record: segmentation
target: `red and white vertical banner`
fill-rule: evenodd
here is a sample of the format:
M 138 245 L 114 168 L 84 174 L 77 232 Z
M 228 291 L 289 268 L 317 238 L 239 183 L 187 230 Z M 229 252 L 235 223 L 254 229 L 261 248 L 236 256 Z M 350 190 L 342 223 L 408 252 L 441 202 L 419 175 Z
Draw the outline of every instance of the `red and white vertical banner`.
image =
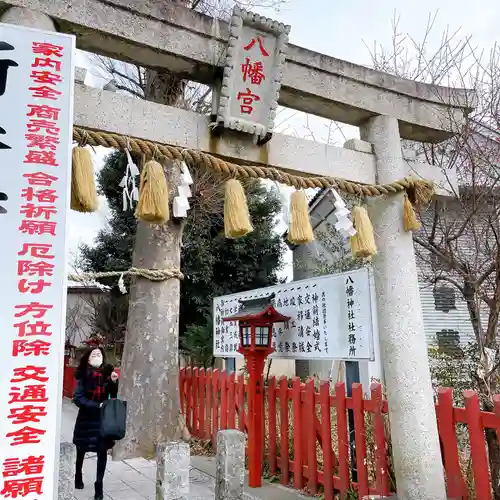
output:
M 56 500 L 61 418 L 63 364 L 65 333 L 67 257 L 66 230 L 69 207 L 74 77 L 73 61 L 75 45 L 73 36 L 45 32 L 0 23 L 0 319 L 2 342 L 0 353 L 0 498 L 48 500 Z

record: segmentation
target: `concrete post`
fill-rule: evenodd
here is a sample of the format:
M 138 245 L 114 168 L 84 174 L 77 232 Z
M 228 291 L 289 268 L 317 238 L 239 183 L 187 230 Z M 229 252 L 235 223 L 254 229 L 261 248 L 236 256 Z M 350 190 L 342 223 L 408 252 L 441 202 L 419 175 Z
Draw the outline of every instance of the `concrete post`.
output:
M 369 200 L 370 216 L 373 224 L 379 253 L 373 261 L 378 304 L 378 320 L 381 354 L 386 384 L 398 496 L 402 500 L 442 500 L 446 498 L 442 465 L 424 329 L 412 235 L 404 231 L 402 219 L 403 211 L 403 194 Z M 378 182 L 387 183 L 405 177 L 398 123 L 396 117 L 378 116 L 369 120 L 361 129 L 361 138 L 372 143 L 376 157 Z
M 74 493 L 76 461 L 76 448 L 72 443 L 64 442 L 60 444 L 59 470 L 58 491 L 58 500 L 74 500 Z
M 158 445 L 156 458 L 157 464 L 156 500 L 188 500 L 189 496 L 189 478 L 190 456 L 190 448 L 188 443 L 178 441 L 174 441 Z
M 217 433 L 216 479 L 215 492 L 215 498 L 218 500 L 243 500 L 243 491 L 245 471 L 245 437 L 242 432 L 235 430 L 224 430 Z

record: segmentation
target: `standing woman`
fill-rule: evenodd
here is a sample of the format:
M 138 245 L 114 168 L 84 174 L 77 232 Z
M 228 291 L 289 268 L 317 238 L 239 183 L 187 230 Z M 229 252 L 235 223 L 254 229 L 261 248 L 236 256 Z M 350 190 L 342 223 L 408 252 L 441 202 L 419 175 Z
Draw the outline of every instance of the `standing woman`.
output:
M 105 364 L 104 351 L 100 348 L 92 347 L 84 354 L 76 371 L 77 386 L 74 396 L 74 402 L 79 409 L 74 430 L 73 442 L 77 449 L 75 489 L 84 489 L 82 473 L 83 464 L 86 452 L 93 452 L 97 454 L 97 470 L 95 486 L 95 500 L 103 500 L 103 480 L 107 462 L 107 451 L 115 445 L 114 441 L 102 438 L 100 434 L 101 415 L 100 408 L 103 402 L 110 398 L 116 398 L 118 390 L 118 375 L 112 366 Z

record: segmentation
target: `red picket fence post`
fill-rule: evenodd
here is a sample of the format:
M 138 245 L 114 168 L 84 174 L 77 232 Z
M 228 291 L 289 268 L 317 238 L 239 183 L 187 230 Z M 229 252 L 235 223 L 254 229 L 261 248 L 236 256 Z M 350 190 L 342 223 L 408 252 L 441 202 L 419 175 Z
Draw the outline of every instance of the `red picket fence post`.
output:
M 269 471 L 272 476 L 276 475 L 277 468 L 277 450 L 276 446 L 277 442 L 276 403 L 276 378 L 273 376 L 268 379 L 268 387 L 267 391 L 268 399 L 268 423 L 269 429 L 268 433 L 269 439 L 268 455 Z
M 383 403 L 382 388 L 380 384 L 375 384 L 371 384 L 371 399 L 374 405 L 372 419 L 375 436 L 376 453 L 376 478 L 377 492 L 381 495 L 390 495 L 390 489 L 388 479 L 388 462 L 386 452 L 385 430 L 384 419 L 382 408 Z
M 219 427 L 219 389 L 219 379 L 220 373 L 218 369 L 215 369 L 213 373 L 212 380 L 212 418 L 212 435 L 211 437 L 212 441 L 212 445 L 214 449 L 216 448 L 217 434 Z
M 358 492 L 360 499 L 369 494 L 369 490 L 368 473 L 366 460 L 367 456 L 366 439 L 366 435 L 363 404 L 363 392 L 361 384 L 356 383 L 352 385 L 352 400 L 354 416 L 355 437 L 356 455 L 356 464 L 358 480 Z
M 318 469 L 316 443 L 316 415 L 315 392 L 315 383 L 314 379 L 309 379 L 305 385 L 304 419 L 304 433 L 307 437 L 306 441 L 307 445 L 306 454 L 308 458 L 307 462 L 308 480 L 308 489 L 310 494 L 315 495 L 318 491 Z
M 281 473 L 280 482 L 285 486 L 289 484 L 289 439 L 288 435 L 289 425 L 288 387 L 288 380 L 285 376 L 280 379 L 280 460 L 280 469 Z
M 185 387 L 186 413 L 185 412 L 186 418 L 186 424 L 191 433 L 193 433 L 192 416 L 191 412 L 192 410 L 192 371 L 191 367 L 187 367 L 185 371 L 185 375 L 186 375 L 185 379 L 186 383 Z
M 302 470 L 304 485 L 308 477 L 308 451 L 308 433 L 303 431 L 301 434 L 302 440 L 302 465 L 301 470 Z M 300 396 L 301 406 L 301 413 L 302 411 L 301 419 L 303 426 L 306 421 L 306 417 L 305 398 L 305 386 L 302 382 L 300 385 L 301 389 L 300 391 L 301 397 Z
M 228 414 L 227 425 L 228 429 L 236 429 L 236 414 L 235 391 L 235 374 L 233 371 L 228 377 L 228 399 L 227 397 L 228 403 Z
M 208 439 L 210 439 L 212 435 L 212 392 L 212 370 L 210 367 L 206 372 L 206 377 L 205 381 L 206 387 L 206 425 L 205 430 L 206 428 L 205 434 L 201 437 Z
M 438 392 L 438 404 L 436 408 L 438 427 L 442 449 L 443 458 L 446 471 L 448 495 L 452 498 L 468 499 L 468 494 L 467 487 L 461 471 L 458 452 L 458 445 L 456 437 L 456 423 L 454 418 L 453 399 L 453 391 L 449 388 L 440 388 Z
M 192 371 L 192 375 L 193 379 L 192 384 L 192 395 L 193 399 L 192 406 L 192 432 L 194 435 L 198 435 L 198 420 L 199 402 L 198 398 L 199 382 L 199 370 L 196 366 Z
M 331 444 L 332 437 L 331 430 L 331 417 L 330 394 L 330 383 L 325 381 L 320 383 L 320 396 L 321 418 L 321 426 L 323 449 L 323 478 L 324 494 L 325 500 L 333 500 L 334 488 L 334 482 L 333 475 L 334 471 L 333 462 L 333 450 Z
M 180 398 L 180 402 L 181 412 L 185 415 L 186 415 L 185 394 L 185 368 L 181 368 L 179 374 L 179 384 Z
M 496 417 L 500 419 L 500 395 L 495 395 L 493 398 L 494 406 L 494 410 Z M 497 426 L 496 431 L 497 429 L 497 436 L 499 443 L 500 441 L 500 426 Z
M 345 384 L 340 382 L 335 384 L 335 401 L 337 421 L 338 450 L 339 460 L 339 488 L 341 495 L 344 495 L 349 488 L 350 479 L 349 478 L 349 451 L 348 430 L 346 408 L 346 403 Z
M 205 392 L 206 388 L 205 375 L 205 369 L 201 368 L 199 372 L 199 384 L 198 388 L 199 402 L 199 416 L 198 433 L 200 437 L 205 437 L 205 430 L 206 418 L 205 414 L 206 396 Z
M 228 376 L 227 371 L 223 370 L 220 375 L 220 388 L 221 402 L 220 425 L 220 430 L 227 430 L 228 410 L 228 403 L 227 396 L 228 398 L 227 388 Z
M 245 392 L 246 386 L 245 388 L 244 374 L 239 374 L 237 380 L 237 388 L 236 393 L 237 391 L 238 419 L 238 427 L 241 432 L 246 432 L 245 405 Z
M 492 496 L 488 468 L 489 468 L 484 435 L 484 428 L 481 421 L 481 413 L 479 399 L 478 395 L 474 391 L 464 390 L 465 408 L 470 440 L 470 447 L 475 490 L 477 499 L 491 500 Z
M 294 377 L 293 381 L 292 392 L 293 429 L 294 458 L 293 463 L 293 480 L 294 488 L 299 489 L 303 489 L 303 472 L 302 468 L 303 458 L 303 429 L 302 412 L 301 389 L 301 382 L 299 377 Z

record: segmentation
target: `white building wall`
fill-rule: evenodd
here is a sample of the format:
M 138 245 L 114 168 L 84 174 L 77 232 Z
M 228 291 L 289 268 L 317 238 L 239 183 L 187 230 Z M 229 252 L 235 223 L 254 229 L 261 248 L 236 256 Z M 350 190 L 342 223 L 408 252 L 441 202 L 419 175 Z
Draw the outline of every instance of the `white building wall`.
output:
M 444 280 L 440 280 L 436 283 L 431 282 L 436 276 L 454 278 L 460 285 L 463 280 L 460 276 L 438 265 L 433 265 L 429 252 L 424 250 L 421 246 L 415 244 L 420 284 L 421 301 L 424 319 L 425 333 L 429 344 L 438 344 L 438 332 L 445 330 L 453 330 L 458 332 L 460 339 L 460 345 L 465 346 L 476 339 L 475 337 L 466 302 L 459 291 L 451 284 Z M 456 246 L 453 250 L 453 255 L 459 259 L 471 265 L 473 269 L 479 265 L 475 259 L 488 261 L 488 253 L 481 253 L 482 249 L 477 246 L 481 244 L 479 235 L 486 237 L 490 230 L 488 226 L 481 226 L 480 218 L 454 242 Z M 446 231 L 458 231 L 462 225 L 461 206 L 457 200 L 447 199 L 439 199 L 439 209 L 442 211 L 439 216 L 440 223 Z M 436 304 L 434 293 L 434 287 L 446 287 L 454 296 L 454 308 L 443 312 Z M 427 233 L 432 230 L 433 212 L 431 205 L 422 215 L 424 229 L 418 235 L 424 238 Z M 481 309 L 481 323 L 486 327 L 488 318 L 486 307 Z
M 448 312 L 436 310 L 433 289 L 428 286 L 422 285 L 420 289 L 421 302 L 422 306 L 425 331 L 428 343 L 433 344 L 437 344 L 437 332 L 444 330 L 454 330 L 458 331 L 460 338 L 460 344 L 465 345 L 474 340 L 474 334 L 472 326 L 465 301 L 459 295 L 455 290 L 456 309 L 453 309 Z

